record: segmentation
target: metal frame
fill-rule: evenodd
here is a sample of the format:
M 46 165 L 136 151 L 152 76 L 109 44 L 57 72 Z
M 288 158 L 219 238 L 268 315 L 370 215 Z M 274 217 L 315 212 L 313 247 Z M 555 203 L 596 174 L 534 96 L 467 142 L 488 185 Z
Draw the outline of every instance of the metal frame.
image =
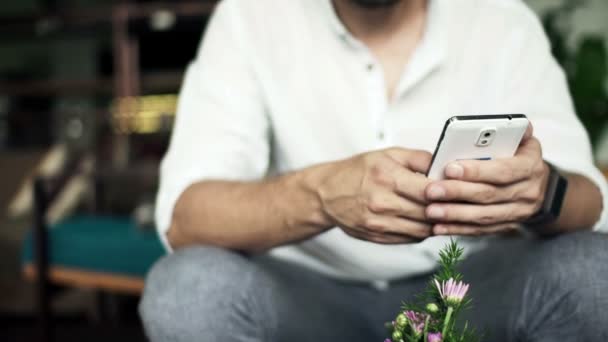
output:
M 77 156 L 68 162 L 66 169 L 70 171 L 55 179 L 47 179 L 40 177 L 35 179 L 33 190 L 34 212 L 33 243 L 34 264 L 36 271 L 36 282 L 39 330 L 41 341 L 50 342 L 54 340 L 54 331 L 51 300 L 52 294 L 51 284 L 49 275 L 50 259 L 51 254 L 49 240 L 48 229 L 48 225 L 46 221 L 46 213 L 50 205 L 60 192 L 72 175 L 80 172 L 79 165 L 83 156 Z
M 41 341 L 50 342 L 54 340 L 54 325 L 52 305 L 53 285 L 63 284 L 67 286 L 81 284 L 86 287 L 90 287 L 99 291 L 97 307 L 99 316 L 103 320 L 109 316 L 104 314 L 109 308 L 112 312 L 116 311 L 114 299 L 109 294 L 118 294 L 137 295 L 143 286 L 143 280 L 124 276 L 82 271 L 72 272 L 77 273 L 81 278 L 79 282 L 73 277 L 67 282 L 67 272 L 58 268 L 51 269 L 50 255 L 52 253 L 48 230 L 49 226 L 46 220 L 46 214 L 52 202 L 59 194 L 72 176 L 83 173 L 80 164 L 85 156 L 79 156 L 69 162 L 65 169 L 70 171 L 56 178 L 37 178 L 34 182 L 34 218 L 33 237 L 34 259 L 33 265 L 26 265 L 25 274 L 30 278 L 34 278 L 36 282 L 36 291 L 38 311 L 38 325 Z M 93 189 L 92 203 L 88 206 L 94 214 L 102 214 L 106 213 L 104 206 L 107 190 L 105 185 L 118 177 L 130 180 L 139 187 L 143 189 L 158 181 L 158 173 L 135 168 L 128 170 L 97 170 L 91 176 L 91 185 Z M 84 282 L 82 277 L 97 277 L 104 278 L 105 282 Z M 63 278 L 59 277 L 62 271 Z
M 46 213 L 48 206 L 48 200 L 45 188 L 45 181 L 42 179 L 36 179 L 34 185 L 34 201 L 35 205 L 34 220 L 34 234 L 33 238 L 34 246 L 34 257 L 37 276 L 37 282 L 36 284 L 37 290 L 38 319 L 40 338 L 41 341 L 50 342 L 54 340 L 54 331 L 52 323 L 51 300 L 49 273 L 49 258 L 48 229 L 45 218 Z

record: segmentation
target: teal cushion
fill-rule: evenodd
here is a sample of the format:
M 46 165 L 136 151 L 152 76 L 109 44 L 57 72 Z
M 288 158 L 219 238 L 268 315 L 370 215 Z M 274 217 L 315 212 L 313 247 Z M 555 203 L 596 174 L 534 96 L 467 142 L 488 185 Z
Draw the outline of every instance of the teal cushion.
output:
M 145 231 L 138 228 L 132 220 L 126 218 L 95 216 L 77 216 L 66 220 L 54 226 L 49 229 L 49 257 L 51 265 L 80 269 L 93 272 L 102 272 L 140 277 L 144 276 L 155 261 L 165 254 L 163 247 L 155 231 Z M 25 239 L 23 251 L 23 263 L 30 263 L 33 259 L 33 241 L 31 232 Z

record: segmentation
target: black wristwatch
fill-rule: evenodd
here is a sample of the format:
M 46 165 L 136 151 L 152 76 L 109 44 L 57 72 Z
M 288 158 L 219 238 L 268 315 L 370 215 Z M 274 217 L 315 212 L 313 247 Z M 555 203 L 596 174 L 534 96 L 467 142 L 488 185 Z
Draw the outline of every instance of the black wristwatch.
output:
M 559 217 L 562 207 L 568 186 L 568 179 L 560 173 L 558 169 L 551 164 L 546 162 L 550 170 L 550 173 L 548 178 L 544 201 L 539 211 L 523 224 L 529 227 L 542 226 L 554 222 Z

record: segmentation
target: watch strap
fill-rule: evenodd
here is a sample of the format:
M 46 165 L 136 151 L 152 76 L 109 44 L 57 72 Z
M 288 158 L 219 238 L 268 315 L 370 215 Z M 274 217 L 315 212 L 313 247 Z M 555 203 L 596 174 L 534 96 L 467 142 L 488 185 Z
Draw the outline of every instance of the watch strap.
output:
M 568 182 L 567 178 L 562 175 L 557 168 L 550 163 L 546 162 L 549 168 L 550 172 L 547 183 L 544 200 L 542 205 L 538 212 L 525 222 L 523 223 L 528 226 L 536 226 L 548 224 L 557 220 L 561 212 L 566 193 L 567 192 Z

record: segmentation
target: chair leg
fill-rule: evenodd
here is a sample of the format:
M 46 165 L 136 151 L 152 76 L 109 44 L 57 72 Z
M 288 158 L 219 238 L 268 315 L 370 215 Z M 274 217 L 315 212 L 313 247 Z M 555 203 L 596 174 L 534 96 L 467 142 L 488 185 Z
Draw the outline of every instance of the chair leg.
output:
M 102 291 L 98 290 L 95 293 L 95 307 L 96 317 L 99 323 L 105 324 L 107 322 L 108 318 L 108 313 L 106 309 L 106 302 L 107 294 Z
M 121 320 L 120 299 L 116 295 L 102 291 L 98 291 L 96 294 L 96 299 L 97 315 L 99 322 L 103 324 L 107 324 L 114 327 L 118 326 Z
M 53 319 L 51 309 L 51 300 L 48 286 L 44 286 L 44 281 L 38 280 L 38 303 L 39 317 L 38 317 L 40 328 L 40 337 L 41 341 L 48 342 L 54 341 L 54 332 Z
M 35 265 L 37 273 L 37 288 L 39 331 L 41 335 L 40 337 L 41 341 L 50 342 L 54 341 L 53 316 L 52 318 L 50 285 L 48 275 L 49 260 L 48 258 L 49 252 L 47 228 L 45 221 L 45 214 L 47 205 L 43 181 L 39 179 L 34 183 L 35 216 L 34 232 L 35 250 Z

